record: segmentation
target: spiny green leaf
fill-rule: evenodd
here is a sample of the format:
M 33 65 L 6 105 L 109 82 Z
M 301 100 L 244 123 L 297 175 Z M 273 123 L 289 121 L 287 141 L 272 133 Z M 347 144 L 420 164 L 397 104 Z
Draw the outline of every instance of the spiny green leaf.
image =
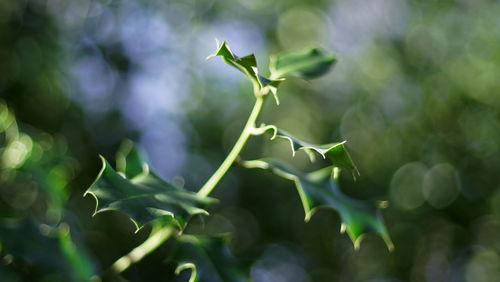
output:
M 277 137 L 289 141 L 292 151 L 292 155 L 295 155 L 295 151 L 302 150 L 306 152 L 311 160 L 314 161 L 315 157 L 314 151 L 315 152 L 321 155 L 324 159 L 327 158 L 332 162 L 333 166 L 343 169 L 344 168 L 351 170 L 354 173 L 359 175 L 359 172 L 345 146 L 346 141 L 335 143 L 322 144 L 320 145 L 313 144 L 303 141 L 284 131 L 279 129 L 273 125 L 262 125 L 261 128 L 265 131 L 271 130 L 274 133 L 270 140 L 274 140 Z
M 138 155 L 137 151 L 133 147 L 128 150 L 122 150 L 123 153 L 128 152 L 127 154 L 118 156 L 120 173 L 116 172 L 106 160 L 101 156 L 102 164 L 102 168 L 96 180 L 85 193 L 85 195 L 90 194 L 96 199 L 96 209 L 94 214 L 109 210 L 115 210 L 120 211 L 128 215 L 132 222 L 136 225 L 137 231 L 145 224 L 161 216 L 171 216 L 174 224 L 182 230 L 190 217 L 196 214 L 208 214 L 204 207 L 215 201 L 215 199 L 199 196 L 195 193 L 186 190 L 162 179 L 153 172 L 149 170 L 149 168 Z M 142 172 L 138 173 L 138 167 L 141 167 Z
M 242 163 L 245 167 L 267 169 L 284 178 L 294 181 L 302 203 L 305 213 L 305 220 L 308 222 L 317 209 L 322 208 L 331 208 L 339 212 L 342 221 L 341 232 L 346 231 L 354 244 L 357 250 L 365 233 L 372 232 L 378 233 L 384 240 L 389 250 L 393 250 L 393 245 L 390 238 L 379 211 L 372 205 L 362 201 L 353 199 L 342 193 L 338 187 L 337 181 L 333 179 L 332 174 L 333 167 L 328 167 L 309 173 L 305 174 L 295 171 L 282 163 L 272 160 L 256 160 L 252 161 L 246 161 Z
M 248 264 L 239 260 L 232 255 L 227 243 L 227 236 L 218 236 L 214 237 L 202 236 L 183 235 L 178 238 L 179 245 L 172 258 L 178 265 L 176 271 L 177 274 L 187 269 L 191 269 L 191 273 L 189 282 L 196 282 L 200 281 L 207 282 L 219 282 L 232 281 L 236 282 L 243 281 L 250 281 L 248 277 L 249 268 Z
M 226 42 L 222 42 L 222 44 L 217 43 L 218 46 L 216 51 L 211 55 L 206 58 L 209 58 L 217 56 L 221 56 L 223 61 L 232 66 L 236 68 L 245 74 L 251 81 L 254 87 L 254 91 L 260 95 L 267 95 L 270 90 L 277 100 L 277 88 L 282 79 L 271 79 L 261 76 L 258 71 L 256 59 L 254 54 L 250 54 L 243 57 L 239 57 L 234 54 L 230 49 Z
M 271 77 L 276 79 L 290 76 L 294 76 L 306 79 L 310 79 L 318 77 L 328 72 L 336 60 L 335 56 L 328 54 L 321 50 L 316 48 L 294 52 L 285 52 L 272 57 L 271 58 L 270 65 Z

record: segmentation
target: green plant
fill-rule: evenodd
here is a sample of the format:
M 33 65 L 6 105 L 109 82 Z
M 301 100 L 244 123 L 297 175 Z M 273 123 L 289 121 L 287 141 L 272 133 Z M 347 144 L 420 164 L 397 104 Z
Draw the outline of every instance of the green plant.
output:
M 151 221 L 153 225 L 152 232 L 147 240 L 128 254 L 117 260 L 110 268 L 115 272 L 120 273 L 152 251 L 172 236 L 178 241 L 178 247 L 171 257 L 178 265 L 176 273 L 188 268 L 192 270 L 190 281 L 245 281 L 248 264 L 240 262 L 225 251 L 225 237 L 218 237 L 183 235 L 182 232 L 193 215 L 202 214 L 208 215 L 207 207 L 216 200 L 209 196 L 234 162 L 246 168 L 256 168 L 269 170 L 279 176 L 294 181 L 304 209 L 307 222 L 318 208 L 331 208 L 339 212 L 342 221 L 341 232 L 346 231 L 357 249 L 366 232 L 375 232 L 381 235 L 390 250 L 393 246 L 378 209 L 370 204 L 351 198 L 342 193 L 338 187 L 338 178 L 341 169 L 351 170 L 354 176 L 359 173 L 346 149 L 344 142 L 317 145 L 305 142 L 272 125 L 255 126 L 266 99 L 271 93 L 279 106 L 278 88 L 284 79 L 292 76 L 308 79 L 315 78 L 327 73 L 336 60 L 335 57 L 317 49 L 280 54 L 271 58 L 270 65 L 270 77 L 260 75 L 254 54 L 238 57 L 232 52 L 227 43 L 218 44 L 216 52 L 209 57 L 220 56 L 224 62 L 244 73 L 252 84 L 255 97 L 255 104 L 245 125 L 236 143 L 218 169 L 196 193 L 187 190 L 162 179 L 151 170 L 138 151 L 130 141 L 124 142 L 117 155 L 115 169 L 102 157 L 102 169 L 97 178 L 85 194 L 91 194 L 96 200 L 96 213 L 111 210 L 118 210 L 128 215 L 138 230 Z M 238 156 L 250 137 L 262 135 L 268 132 L 272 134 L 271 140 L 284 139 L 290 144 L 292 154 L 299 150 L 305 151 L 313 163 L 317 154 L 330 162 L 328 166 L 316 171 L 305 173 L 296 171 L 281 161 L 269 159 L 239 160 Z

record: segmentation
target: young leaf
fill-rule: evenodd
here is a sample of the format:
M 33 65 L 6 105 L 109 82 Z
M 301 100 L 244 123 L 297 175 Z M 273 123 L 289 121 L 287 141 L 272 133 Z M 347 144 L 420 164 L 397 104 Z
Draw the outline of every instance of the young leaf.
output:
M 189 282 L 196 282 L 200 281 L 207 282 L 217 282 L 232 281 L 236 282 L 243 281 L 250 281 L 248 277 L 249 265 L 240 261 L 232 255 L 227 244 L 227 236 L 210 237 L 206 236 L 200 236 L 184 235 L 178 238 L 179 245 L 172 258 L 175 261 L 179 263 L 176 269 L 177 274 L 187 269 L 191 269 L 191 273 Z
M 226 42 L 222 42 L 222 44 L 217 43 L 218 46 L 216 51 L 206 58 L 209 58 L 217 56 L 221 56 L 223 61 L 232 66 L 236 68 L 245 74 L 249 78 L 252 83 L 254 87 L 254 91 L 260 95 L 267 95 L 270 90 L 277 100 L 276 92 L 277 94 L 277 88 L 282 79 L 269 79 L 264 77 L 260 75 L 258 71 L 256 59 L 254 54 L 250 54 L 243 57 L 239 57 L 234 54 L 230 49 Z
M 278 161 L 268 160 L 255 160 L 242 162 L 245 167 L 267 169 L 284 178 L 294 181 L 302 203 L 305 213 L 305 220 L 309 221 L 313 214 L 320 208 L 330 208 L 339 212 L 342 221 L 341 232 L 347 231 L 350 238 L 354 244 L 355 249 L 358 249 L 365 233 L 372 232 L 378 233 L 384 240 L 389 250 L 393 250 L 393 245 L 390 238 L 379 211 L 373 206 L 365 202 L 353 199 L 342 193 L 338 187 L 337 181 L 332 178 L 332 173 L 333 167 L 328 167 L 306 174 L 294 171 Z
M 135 149 L 132 147 L 127 150 L 121 150 L 118 156 L 118 160 L 120 172 L 116 172 L 106 160 L 101 155 L 102 168 L 96 180 L 84 194 L 91 194 L 96 200 L 96 209 L 94 214 L 109 210 L 118 210 L 128 215 L 138 230 L 147 223 L 161 216 L 171 216 L 174 224 L 182 230 L 190 217 L 196 214 L 209 214 L 204 208 L 216 199 L 199 196 L 195 193 L 186 190 L 162 179 L 153 172 L 149 168 L 142 160 Z M 143 171 L 138 173 L 139 166 Z M 121 149 L 129 147 L 125 145 Z
M 321 50 L 316 48 L 295 52 L 287 52 L 271 57 L 270 65 L 271 77 L 276 79 L 290 76 L 294 76 L 306 79 L 310 79 L 318 77 L 328 72 L 336 60 L 335 56 L 328 54 Z

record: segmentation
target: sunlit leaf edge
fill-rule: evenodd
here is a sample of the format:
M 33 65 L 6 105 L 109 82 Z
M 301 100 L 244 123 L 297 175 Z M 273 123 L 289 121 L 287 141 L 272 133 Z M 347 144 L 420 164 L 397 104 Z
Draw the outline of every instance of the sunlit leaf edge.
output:
M 272 133 L 271 140 L 275 140 L 277 137 L 288 141 L 292 152 L 292 156 L 295 156 L 296 152 L 300 150 L 304 151 L 308 156 L 312 163 L 315 159 L 314 151 L 324 159 L 330 159 L 334 167 L 342 168 L 346 168 L 352 171 L 354 177 L 359 176 L 360 174 L 349 153 L 345 146 L 347 141 L 317 145 L 303 141 L 280 129 L 273 125 L 261 125 L 260 129 L 264 131 L 271 131 Z M 338 159 L 331 153 L 338 150 L 336 149 L 340 149 L 342 156 L 342 160 Z
M 106 211 L 117 211 L 125 215 L 129 218 L 136 228 L 135 233 L 142 229 L 148 222 L 141 224 L 131 216 L 124 212 L 112 207 L 108 208 L 99 208 L 99 199 L 95 193 L 90 190 L 99 180 L 103 174 L 107 167 L 108 168 L 116 172 L 105 158 L 101 155 L 99 155 L 102 165 L 102 167 L 97 176 L 95 180 L 84 193 L 84 197 L 89 194 L 95 199 L 96 203 L 94 211 L 92 215 L 93 216 Z M 163 216 L 171 218 L 171 222 L 179 229 L 181 234 L 187 223 L 188 219 L 183 222 L 179 222 L 174 213 L 163 210 L 164 214 Z M 191 214 L 191 216 L 198 215 L 209 215 L 209 212 L 203 209 L 199 208 Z M 217 202 L 218 200 L 211 198 L 205 198 L 209 201 L 213 202 Z M 123 179 L 127 181 L 131 181 L 123 176 L 122 173 L 116 173 L 122 175 Z M 142 173 L 148 173 L 147 171 Z M 154 220 L 148 221 L 150 222 Z M 195 193 L 192 194 L 195 195 Z
M 259 74 L 257 63 L 254 53 L 241 57 L 239 57 L 232 52 L 229 46 L 225 40 L 221 43 L 217 42 L 217 47 L 215 52 L 207 57 L 207 59 L 217 56 L 221 56 L 223 61 L 229 65 L 236 68 L 242 72 L 249 78 L 253 85 L 255 93 L 262 96 L 266 95 L 271 92 L 277 104 L 279 105 L 279 99 L 277 95 L 277 90 L 279 85 L 285 78 L 279 78 L 275 79 L 267 78 Z
M 385 243 L 389 251 L 394 251 L 394 245 L 385 226 L 384 220 L 380 213 L 380 209 L 376 209 L 375 217 L 380 225 L 370 226 L 374 230 L 363 231 L 359 234 L 354 234 L 344 220 L 345 220 L 340 210 L 332 206 L 322 204 L 313 208 L 306 197 L 304 188 L 302 185 L 300 178 L 301 173 L 296 172 L 291 173 L 277 167 L 276 164 L 280 166 L 287 167 L 287 170 L 293 171 L 280 161 L 265 159 L 258 159 L 260 160 L 241 161 L 240 164 L 248 168 L 257 168 L 269 170 L 275 174 L 286 179 L 293 181 L 295 185 L 305 213 L 304 220 L 305 222 L 309 222 L 314 214 L 321 209 L 333 210 L 340 214 L 343 221 L 342 220 L 340 231 L 342 233 L 347 233 L 353 244 L 355 249 L 358 250 L 362 241 L 367 233 L 376 233 L 380 235 Z M 335 166 L 329 166 L 308 174 L 314 173 L 330 177 L 335 170 Z M 360 202 L 359 200 L 350 199 L 350 200 Z

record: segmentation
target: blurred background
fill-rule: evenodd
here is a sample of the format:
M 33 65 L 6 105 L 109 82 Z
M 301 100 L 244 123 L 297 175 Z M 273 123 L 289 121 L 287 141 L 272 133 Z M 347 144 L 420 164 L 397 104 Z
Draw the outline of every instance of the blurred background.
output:
M 340 218 L 334 211 L 319 211 L 308 224 L 303 222 L 303 210 L 293 183 L 256 170 L 232 169 L 212 195 L 222 201 L 211 209 L 204 233 L 232 232 L 231 248 L 236 256 L 255 261 L 250 272 L 252 281 L 266 282 L 345 281 L 498 281 L 500 272 L 500 2 L 487 0 L 425 1 L 377 0 L 300 1 L 190 0 L 25 0 L 0 2 L 0 280 L 7 281 L 99 281 L 97 275 L 148 237 L 149 226 L 135 234 L 133 224 L 121 213 L 109 212 L 92 217 L 95 205 L 93 197 L 81 197 L 100 170 L 99 153 L 112 160 L 121 141 L 126 138 L 136 141 L 148 154 L 153 168 L 163 177 L 183 184 L 188 189 L 197 190 L 218 166 L 238 136 L 254 101 L 250 84 L 242 74 L 217 59 L 204 60 L 216 48 L 215 39 L 226 40 L 238 56 L 255 52 L 261 70 L 266 70 L 270 53 L 319 46 L 336 54 L 339 60 L 329 75 L 310 82 L 290 78 L 280 86 L 281 106 L 268 99 L 261 121 L 278 126 L 307 141 L 321 143 L 345 140 L 362 175 L 355 182 L 348 173 L 341 175 L 341 190 L 354 197 L 370 201 L 389 200 L 390 206 L 382 212 L 396 249 L 389 253 L 380 237 L 368 234 L 357 252 L 346 234 L 339 234 Z M 123 273 L 123 278 L 132 281 L 188 281 L 173 274 L 175 266 L 167 261 L 168 243 Z M 299 169 L 308 170 L 306 156 L 299 152 L 293 159 L 285 142 L 269 142 L 267 137 L 254 137 L 242 155 L 247 160 L 269 155 L 290 161 Z

